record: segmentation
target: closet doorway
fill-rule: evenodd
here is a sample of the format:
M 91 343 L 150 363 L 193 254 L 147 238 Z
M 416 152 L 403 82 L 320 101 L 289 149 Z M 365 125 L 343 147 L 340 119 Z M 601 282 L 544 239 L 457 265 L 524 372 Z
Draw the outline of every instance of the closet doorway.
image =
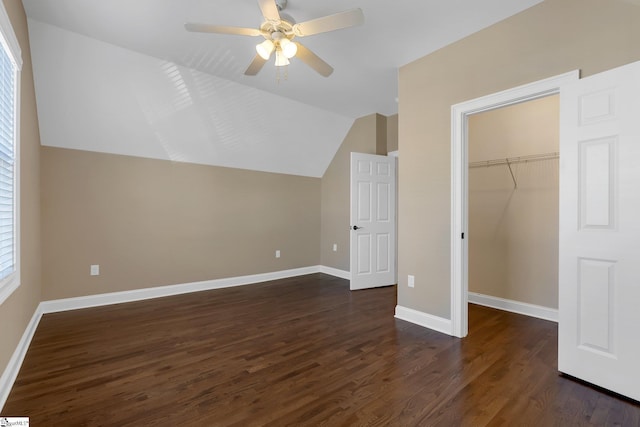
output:
M 451 335 L 462 338 L 466 336 L 468 332 L 468 245 L 469 240 L 468 225 L 468 177 L 469 173 L 468 150 L 468 121 L 472 115 L 551 96 L 560 93 L 562 87 L 578 81 L 579 77 L 579 71 L 575 70 L 570 72 L 520 86 L 500 92 L 463 102 L 452 106 L 451 113 L 452 128 L 451 141 L 451 284 L 450 300 L 451 304 Z
M 552 95 L 469 115 L 467 123 L 468 157 L 468 302 L 554 321 L 557 321 L 558 295 L 559 131 L 559 94 Z

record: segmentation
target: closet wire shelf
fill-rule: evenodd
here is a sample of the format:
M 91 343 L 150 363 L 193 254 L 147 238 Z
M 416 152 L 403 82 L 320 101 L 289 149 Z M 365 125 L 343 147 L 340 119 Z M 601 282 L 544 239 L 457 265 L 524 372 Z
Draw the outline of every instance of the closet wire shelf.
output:
M 514 187 L 517 188 L 517 182 L 511 166 L 512 164 L 546 160 L 559 159 L 559 152 L 554 152 L 552 153 L 548 153 L 531 155 L 507 158 L 482 161 L 470 162 L 468 166 L 472 168 L 486 167 L 502 165 L 507 165 L 513 181 L 514 183 Z

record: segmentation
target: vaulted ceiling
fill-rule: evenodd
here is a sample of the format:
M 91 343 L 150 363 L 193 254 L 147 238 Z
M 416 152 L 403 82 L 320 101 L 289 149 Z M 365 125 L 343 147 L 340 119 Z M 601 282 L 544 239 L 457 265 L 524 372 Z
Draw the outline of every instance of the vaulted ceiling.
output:
M 397 113 L 397 68 L 536 4 L 543 0 L 366 0 L 289 0 L 286 12 L 300 22 L 353 8 L 363 9 L 365 25 L 298 39 L 336 69 L 329 78 L 322 77 L 295 58 L 284 71 L 268 63 L 254 78 L 242 74 L 255 54 L 256 37 L 192 33 L 184 30 L 185 21 L 257 28 L 263 20 L 256 0 L 23 0 L 29 21 L 38 106 L 43 144 L 235 167 L 321 177 L 354 119 L 374 112 L 389 115 Z

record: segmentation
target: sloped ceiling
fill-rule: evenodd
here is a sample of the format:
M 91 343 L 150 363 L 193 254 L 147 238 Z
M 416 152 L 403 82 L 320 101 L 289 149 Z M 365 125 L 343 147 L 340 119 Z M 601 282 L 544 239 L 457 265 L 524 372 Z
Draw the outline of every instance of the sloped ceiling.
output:
M 352 124 L 350 118 L 172 63 L 125 49 L 46 24 L 29 20 L 29 26 L 42 145 L 187 162 L 316 177 L 321 177 Z
M 538 0 L 399 0 L 387 3 L 380 0 L 290 0 L 286 11 L 299 22 L 360 6 L 365 16 L 365 25 L 299 39 L 336 69 L 328 79 L 320 76 L 295 59 L 287 69 L 287 80 L 276 81 L 276 68 L 269 63 L 256 78 L 242 74 L 255 53 L 256 38 L 249 37 L 187 33 L 182 26 L 186 21 L 239 26 L 257 27 L 262 21 L 256 0 L 23 0 L 29 21 L 42 143 L 48 145 L 321 177 L 355 118 L 374 113 L 389 115 L 397 112 L 397 71 L 398 67 L 542 1 Z

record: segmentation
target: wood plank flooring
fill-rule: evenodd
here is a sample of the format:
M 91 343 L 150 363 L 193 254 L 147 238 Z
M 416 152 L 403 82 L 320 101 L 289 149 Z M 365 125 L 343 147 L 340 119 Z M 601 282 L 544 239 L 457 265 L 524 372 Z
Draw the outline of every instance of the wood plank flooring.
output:
M 32 426 L 284 426 L 288 425 L 365 426 L 495 426 L 499 425 L 564 426 L 640 426 L 640 405 L 557 375 L 557 324 L 486 308 L 470 305 L 470 335 L 461 341 L 394 318 L 395 287 L 349 292 L 347 281 L 320 274 L 298 278 L 112 306 L 45 315 L 35 335 L 21 371 L 1 414 L 30 417 Z

